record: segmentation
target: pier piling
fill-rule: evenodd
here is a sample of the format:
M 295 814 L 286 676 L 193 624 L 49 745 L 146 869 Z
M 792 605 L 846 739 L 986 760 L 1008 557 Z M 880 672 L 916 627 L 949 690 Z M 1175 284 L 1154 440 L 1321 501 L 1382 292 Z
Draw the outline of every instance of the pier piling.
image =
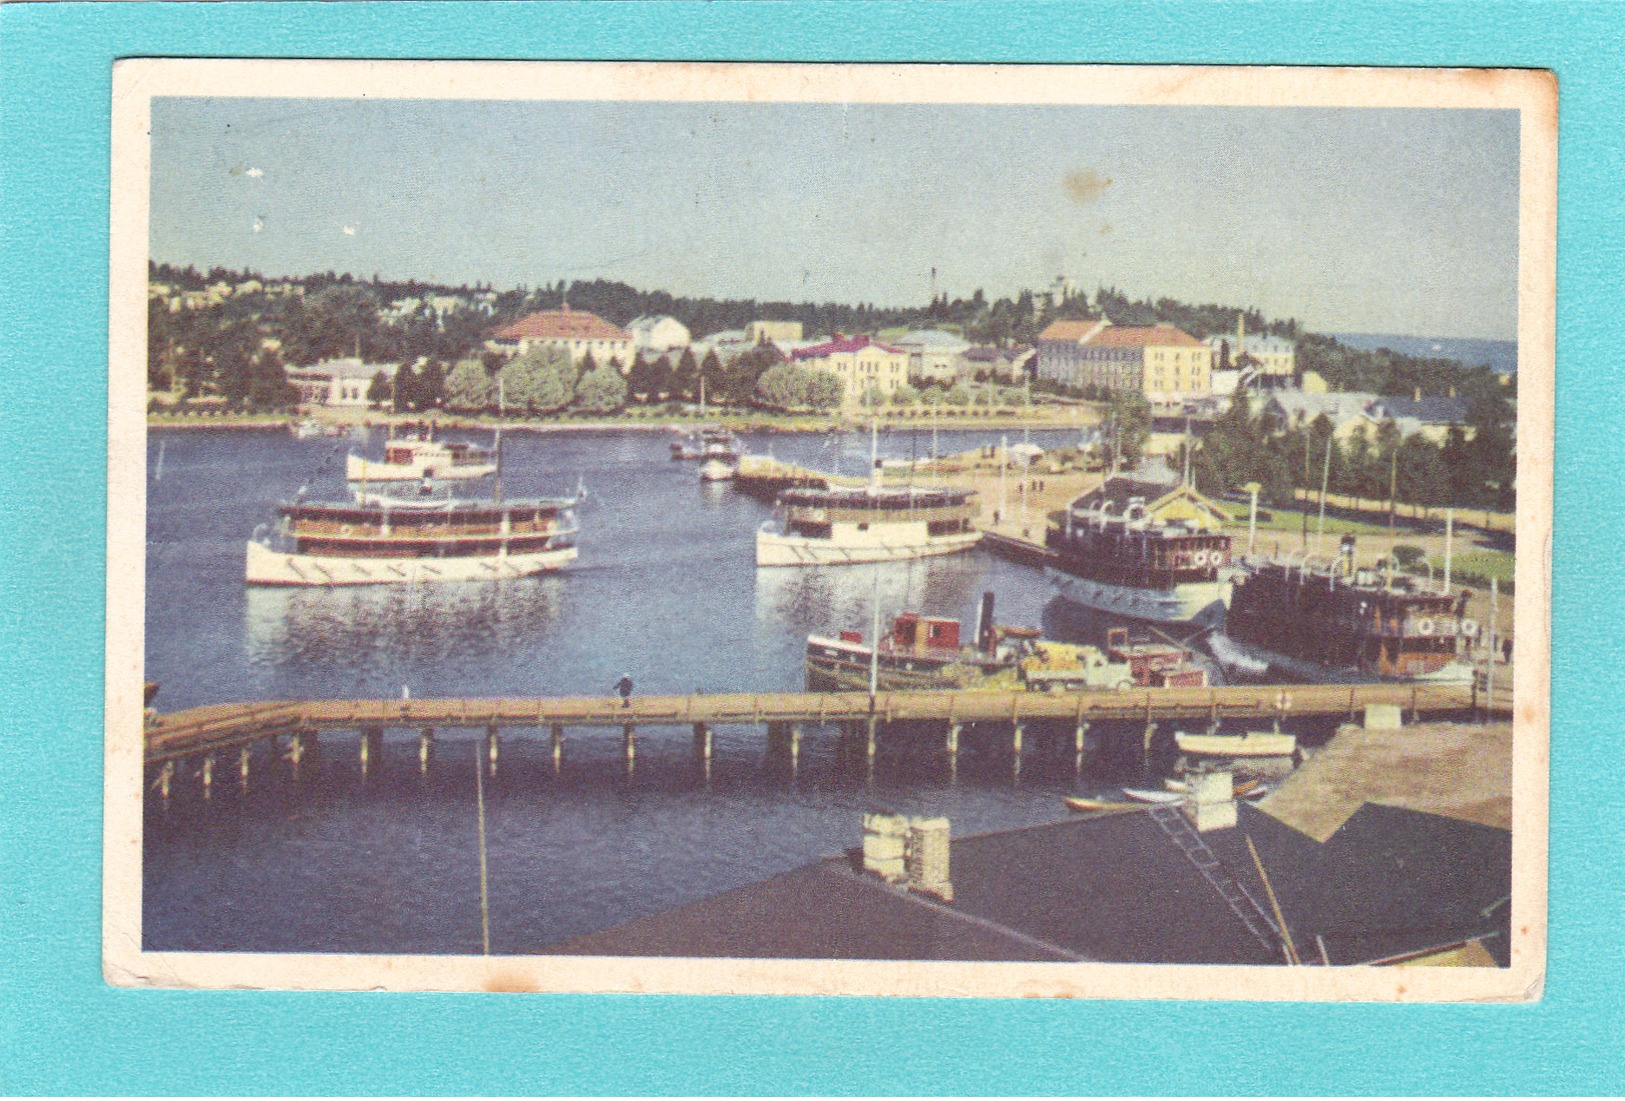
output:
M 418 741 L 418 754 L 420 775 L 427 775 L 430 762 L 432 758 L 435 732 L 432 727 L 425 727 L 420 730 Z
M 362 777 L 367 777 L 371 763 L 375 758 L 381 761 L 383 729 L 378 727 L 363 727 L 360 733 L 359 750 L 359 760 Z
M 497 773 L 500 753 L 500 730 L 495 724 L 486 726 L 485 739 L 485 755 L 490 776 L 495 777 Z
M 1088 746 L 1088 734 L 1091 724 L 1087 721 L 1080 719 L 1075 726 L 1073 742 L 1074 756 L 1074 775 L 1081 775 Z
M 203 759 L 201 769 L 202 788 L 205 801 L 212 799 L 212 786 L 215 760 L 213 754 L 206 754 Z
M 1142 764 L 1143 774 L 1147 777 L 1152 776 L 1152 742 L 1158 727 L 1158 723 L 1152 722 L 1146 725 L 1143 735 L 1142 752 Z
M 945 748 L 949 766 L 950 778 L 956 777 L 960 738 L 962 731 L 962 724 L 950 721 L 947 725 L 945 743 Z
M 246 744 L 238 748 L 238 778 L 240 787 L 246 790 L 249 779 L 251 748 Z
M 564 725 L 559 723 L 553 723 L 551 727 L 551 755 L 553 771 L 556 777 L 561 771 L 565 738 Z
M 625 723 L 622 728 L 623 738 L 623 751 L 626 769 L 629 774 L 634 769 L 636 752 L 635 737 L 635 725 L 631 723 Z

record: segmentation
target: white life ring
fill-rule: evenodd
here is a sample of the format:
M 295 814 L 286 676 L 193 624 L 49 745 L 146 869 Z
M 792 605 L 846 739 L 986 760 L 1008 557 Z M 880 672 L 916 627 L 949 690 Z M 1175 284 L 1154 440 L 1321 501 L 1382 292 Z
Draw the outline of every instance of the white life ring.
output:
M 1415 629 L 1417 634 L 1424 637 L 1431 636 L 1434 632 L 1434 624 L 1431 619 L 1425 617 L 1415 620 Z
M 353 534 L 354 530 L 353 525 L 345 524 L 340 527 L 339 535 L 344 536 L 349 536 Z
M 1214 550 L 1211 556 L 1211 564 L 1217 567 L 1224 566 L 1226 559 L 1225 551 L 1220 550 Z
M 1199 550 L 1193 553 L 1192 558 L 1193 565 L 1197 567 L 1205 567 L 1208 563 L 1208 553 L 1204 550 Z
M 1474 619 L 1467 618 L 1460 621 L 1460 632 L 1463 637 L 1472 638 L 1478 634 L 1479 626 Z

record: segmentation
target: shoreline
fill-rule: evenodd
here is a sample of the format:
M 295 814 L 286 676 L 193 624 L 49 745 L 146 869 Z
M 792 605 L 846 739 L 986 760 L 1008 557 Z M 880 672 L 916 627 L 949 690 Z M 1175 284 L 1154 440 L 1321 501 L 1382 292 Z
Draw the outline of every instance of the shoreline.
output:
M 595 432 L 690 432 L 706 425 L 720 425 L 737 432 L 766 435 L 816 434 L 867 431 L 867 423 L 859 419 L 836 418 L 819 422 L 764 423 L 747 416 L 723 415 L 705 418 L 664 420 L 636 419 L 569 422 L 502 421 L 502 430 L 512 433 L 561 434 Z M 1028 429 L 1042 431 L 1074 430 L 1096 422 L 1077 419 L 1030 418 L 1014 416 L 884 419 L 881 431 L 922 430 Z M 146 429 L 286 431 L 307 417 L 299 414 L 269 419 L 232 415 L 175 418 L 147 415 Z M 387 428 L 391 425 L 431 423 L 438 429 L 495 431 L 496 420 L 458 416 L 399 416 L 344 418 L 309 416 L 320 427 Z

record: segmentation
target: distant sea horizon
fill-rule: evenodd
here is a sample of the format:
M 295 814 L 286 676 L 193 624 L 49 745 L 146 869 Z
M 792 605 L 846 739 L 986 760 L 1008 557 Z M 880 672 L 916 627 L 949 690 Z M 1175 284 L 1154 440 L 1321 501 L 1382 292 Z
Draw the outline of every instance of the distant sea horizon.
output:
M 1486 365 L 1497 372 L 1515 373 L 1517 369 L 1517 344 L 1515 340 L 1498 340 L 1471 338 L 1430 337 L 1399 334 L 1368 333 L 1335 333 L 1332 338 L 1350 347 L 1372 351 L 1385 348 L 1397 353 L 1420 358 L 1440 358 L 1457 360 L 1469 366 Z

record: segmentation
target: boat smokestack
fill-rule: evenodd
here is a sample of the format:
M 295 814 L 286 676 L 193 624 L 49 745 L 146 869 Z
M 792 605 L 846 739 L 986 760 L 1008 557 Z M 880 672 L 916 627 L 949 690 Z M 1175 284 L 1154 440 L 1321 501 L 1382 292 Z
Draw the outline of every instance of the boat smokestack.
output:
M 979 608 L 976 629 L 977 646 L 984 653 L 991 655 L 996 647 L 996 632 L 994 618 L 994 592 L 984 590 Z
M 1355 537 L 1351 534 L 1344 534 L 1340 541 L 1340 556 L 1346 576 L 1353 576 L 1355 564 Z

